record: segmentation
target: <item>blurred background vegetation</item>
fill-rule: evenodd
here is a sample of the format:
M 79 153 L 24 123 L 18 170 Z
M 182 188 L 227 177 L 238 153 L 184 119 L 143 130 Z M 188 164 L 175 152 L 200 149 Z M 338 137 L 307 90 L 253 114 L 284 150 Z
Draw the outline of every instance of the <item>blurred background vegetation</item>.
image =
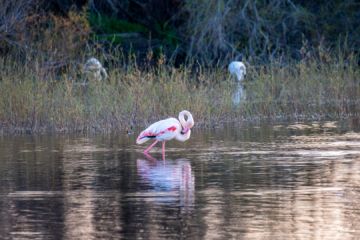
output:
M 305 57 L 304 52 L 313 54 L 319 46 L 325 50 L 332 49 L 339 45 L 344 46 L 351 52 L 358 53 L 360 41 L 360 3 L 355 0 L 323 0 L 315 1 L 293 0 L 125 0 L 105 0 L 101 1 L 85 0 L 54 0 L 50 1 L 20 0 L 2 0 L 0 4 L 0 50 L 3 54 L 12 50 L 42 53 L 48 67 L 58 68 L 75 59 L 86 47 L 111 55 L 112 50 L 122 51 L 126 55 L 135 54 L 139 62 L 146 61 L 149 53 L 157 57 L 165 54 L 166 60 L 178 66 L 183 63 L 190 63 L 196 60 L 209 66 L 226 65 L 233 60 L 254 61 L 259 64 L 266 64 L 272 59 L 281 59 L 284 65 L 290 59 L 300 60 Z

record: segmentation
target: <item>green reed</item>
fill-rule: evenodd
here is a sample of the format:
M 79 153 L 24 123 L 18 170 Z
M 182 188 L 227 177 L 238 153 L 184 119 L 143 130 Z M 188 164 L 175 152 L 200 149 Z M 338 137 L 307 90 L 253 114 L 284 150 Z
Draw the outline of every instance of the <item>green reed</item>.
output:
M 226 122 L 242 123 L 246 121 L 306 119 L 319 119 L 329 116 L 334 118 L 356 116 L 359 111 L 360 76 L 355 57 L 351 55 L 345 59 L 328 55 L 325 62 L 320 62 L 320 58 L 289 64 L 285 67 L 280 67 L 280 63 L 273 61 L 268 66 L 256 68 L 248 64 L 248 75 L 244 82 L 247 99 L 235 105 L 232 98 L 237 85 L 231 85 L 232 80 L 226 68 L 208 68 L 198 65 L 175 68 L 166 65 L 162 59 L 158 60 L 156 65 L 140 67 L 129 61 L 127 67 L 114 66 L 110 64 L 107 68 L 110 77 L 99 81 L 89 78 L 85 87 L 82 83 L 85 77 L 77 63 L 69 64 L 63 75 L 56 76 L 44 68 L 36 65 L 36 57 L 31 63 L 6 59 L 0 59 L 2 65 L 0 73 L 0 132 L 27 133 L 49 131 L 63 132 L 82 131 L 117 131 L 132 132 L 134 127 L 138 125 L 144 126 L 160 119 L 172 116 L 176 117 L 181 110 L 187 109 L 193 114 L 197 127 L 211 127 L 220 126 Z M 98 56 L 102 62 L 107 60 Z

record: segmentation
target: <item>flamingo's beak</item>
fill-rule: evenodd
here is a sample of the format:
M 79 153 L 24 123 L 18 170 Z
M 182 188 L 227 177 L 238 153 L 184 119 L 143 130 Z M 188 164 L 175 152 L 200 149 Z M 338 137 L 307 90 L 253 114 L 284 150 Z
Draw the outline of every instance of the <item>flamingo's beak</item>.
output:
M 184 134 L 185 134 L 189 131 L 191 127 L 187 127 L 181 132 Z

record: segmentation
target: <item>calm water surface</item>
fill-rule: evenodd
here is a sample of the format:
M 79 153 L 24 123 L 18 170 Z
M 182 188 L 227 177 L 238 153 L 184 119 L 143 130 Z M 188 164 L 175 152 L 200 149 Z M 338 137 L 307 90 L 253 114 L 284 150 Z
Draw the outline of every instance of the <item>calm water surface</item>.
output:
M 139 131 L 132 134 L 44 134 L 16 136 L 0 136 L 0 239 L 300 239 L 360 239 L 360 134 L 348 129 L 338 122 L 326 121 L 306 124 L 258 125 L 229 126 L 219 129 L 193 129 L 191 138 L 186 142 L 171 141 L 166 143 L 166 158 L 163 162 L 160 143 L 150 151 L 148 157 L 142 153 L 150 143 L 138 146 L 134 144 Z

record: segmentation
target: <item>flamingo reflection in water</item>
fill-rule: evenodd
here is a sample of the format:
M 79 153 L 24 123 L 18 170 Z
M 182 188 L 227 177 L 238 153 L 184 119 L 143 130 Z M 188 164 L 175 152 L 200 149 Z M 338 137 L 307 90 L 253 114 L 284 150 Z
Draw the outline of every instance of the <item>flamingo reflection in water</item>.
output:
M 137 170 L 141 183 L 152 187 L 150 191 L 155 197 L 158 193 L 158 200 L 168 202 L 180 202 L 180 206 L 188 210 L 193 208 L 194 204 L 194 190 L 195 184 L 193 171 L 192 171 L 190 162 L 184 159 L 179 159 L 172 161 L 167 160 L 166 164 L 161 162 L 147 154 L 144 155 L 148 158 L 146 160 L 140 159 L 137 160 Z

